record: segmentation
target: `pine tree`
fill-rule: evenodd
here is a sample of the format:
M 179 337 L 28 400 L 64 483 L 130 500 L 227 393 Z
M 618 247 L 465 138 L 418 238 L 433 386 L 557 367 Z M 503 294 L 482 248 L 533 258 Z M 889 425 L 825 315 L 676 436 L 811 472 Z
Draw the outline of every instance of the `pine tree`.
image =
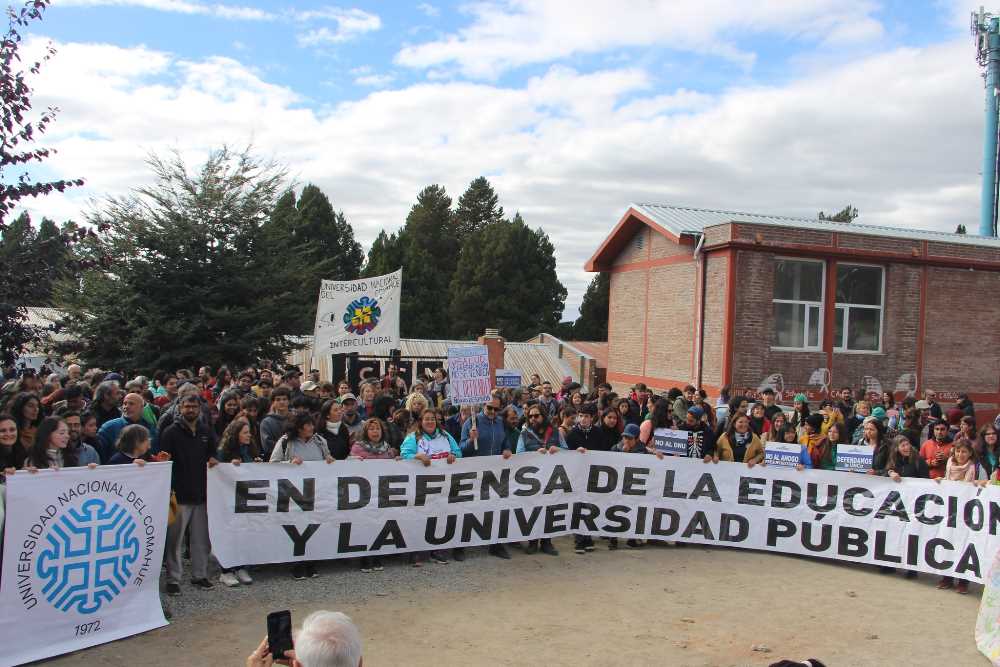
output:
M 403 266 L 403 247 L 405 240 L 402 232 L 388 234 L 382 229 L 369 250 L 362 274 L 364 278 L 383 275 L 397 271 Z M 404 271 L 404 290 L 407 277 Z
M 282 296 L 291 308 L 291 320 L 286 323 L 290 334 L 307 334 L 313 331 L 320 280 L 352 280 L 359 277 L 364 254 L 360 244 L 355 241 L 353 230 L 342 212 L 335 211 L 327 196 L 316 185 L 305 185 L 297 200 L 292 190 L 284 193 L 279 199 L 261 233 L 270 260 L 267 275 L 285 290 Z
M 455 215 L 458 238 L 462 243 L 472 235 L 490 224 L 504 221 L 504 210 L 499 204 L 499 198 L 493 188 L 485 177 L 480 176 L 471 182 L 467 189 L 458 200 Z
M 819 212 L 818 219 L 828 221 L 850 223 L 858 217 L 859 213 L 857 208 L 849 204 L 847 206 L 835 214 L 828 216 L 822 211 Z
M 580 309 L 580 315 L 573 327 L 573 335 L 577 340 L 592 341 L 607 341 L 607 336 L 609 309 L 610 273 L 603 272 L 597 274 L 590 283 L 583 297 Z
M 507 339 L 524 340 L 542 331 L 551 331 L 559 325 L 567 292 L 556 276 L 556 265 L 553 246 L 542 230 L 530 230 L 519 214 L 512 221 L 490 222 L 464 241 L 451 286 L 452 303 L 449 310 L 452 329 L 455 336 L 466 338 L 481 334 L 484 327 L 498 327 Z
M 967 234 L 967 232 L 966 228 L 964 224 L 958 224 L 956 230 L 955 234 Z

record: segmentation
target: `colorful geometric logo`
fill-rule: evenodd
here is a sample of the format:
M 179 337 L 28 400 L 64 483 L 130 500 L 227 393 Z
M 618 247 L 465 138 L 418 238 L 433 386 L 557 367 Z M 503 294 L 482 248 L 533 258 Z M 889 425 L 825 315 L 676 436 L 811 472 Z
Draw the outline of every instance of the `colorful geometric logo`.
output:
M 363 335 L 375 329 L 381 316 L 381 310 L 377 300 L 365 296 L 350 303 L 342 318 L 345 325 L 345 331 L 359 335 Z
M 36 565 L 36 576 L 44 582 L 41 592 L 53 607 L 64 612 L 74 609 L 79 613 L 90 614 L 97 612 L 105 603 L 109 603 L 125 588 L 132 573 L 132 566 L 139 559 L 140 543 L 136 535 L 136 524 L 129 512 L 122 506 L 99 499 L 89 499 L 78 509 L 70 509 L 52 525 L 44 540 L 48 546 L 39 553 Z

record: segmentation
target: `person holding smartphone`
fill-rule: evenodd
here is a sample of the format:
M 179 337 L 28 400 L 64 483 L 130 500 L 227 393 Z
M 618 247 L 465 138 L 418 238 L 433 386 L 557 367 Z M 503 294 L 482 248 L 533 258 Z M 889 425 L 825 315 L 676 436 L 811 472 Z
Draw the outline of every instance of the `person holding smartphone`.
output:
M 363 667 L 361 632 L 348 616 L 340 612 L 318 611 L 306 617 L 293 642 L 291 634 L 291 619 L 288 611 L 268 614 L 268 633 L 254 652 L 249 655 L 246 662 L 247 667 L 270 667 L 275 664 L 286 665 L 293 667 Z M 278 649 L 288 645 L 294 647 L 284 650 L 281 659 L 272 655 L 272 644 Z

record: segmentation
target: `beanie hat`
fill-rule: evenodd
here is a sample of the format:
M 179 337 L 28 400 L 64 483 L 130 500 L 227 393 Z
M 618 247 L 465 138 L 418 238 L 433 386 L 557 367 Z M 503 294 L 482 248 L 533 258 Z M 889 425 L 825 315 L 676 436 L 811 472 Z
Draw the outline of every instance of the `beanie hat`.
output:
M 639 426 L 633 423 L 629 423 L 625 428 L 623 432 L 624 437 L 634 438 L 638 438 L 640 434 L 640 430 Z
M 700 419 L 704 414 L 704 412 L 701 407 L 697 406 L 691 406 L 687 411 L 687 413 L 693 415 L 696 419 Z
M 875 418 L 880 421 L 882 421 L 886 418 L 887 414 L 885 409 L 881 406 L 875 406 L 871 412 L 871 416 Z
M 806 395 L 802 393 L 799 393 L 794 396 L 793 402 L 797 402 L 808 403 L 808 401 Z

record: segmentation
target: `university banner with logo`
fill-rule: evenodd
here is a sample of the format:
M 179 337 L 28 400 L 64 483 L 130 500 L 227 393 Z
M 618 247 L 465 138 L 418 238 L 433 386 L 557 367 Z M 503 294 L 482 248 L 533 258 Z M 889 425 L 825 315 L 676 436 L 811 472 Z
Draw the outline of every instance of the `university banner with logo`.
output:
M 780 467 L 706 462 L 689 458 L 563 450 L 558 453 L 460 459 L 452 464 L 437 460 L 427 467 L 416 461 L 338 461 L 334 463 L 217 465 L 208 472 L 208 514 L 213 551 L 224 566 L 338 558 L 487 544 L 570 534 L 671 540 L 790 553 L 953 575 L 980 583 L 1000 543 L 1000 487 L 978 488 L 969 483 L 907 479 L 896 482 L 882 477 Z
M 320 287 L 314 333 L 313 354 L 386 353 L 400 347 L 400 306 L 402 274 L 400 270 L 391 274 L 351 281 L 335 281 L 323 280 Z
M 0 636 L 3 646 L 0 664 L 17 665 L 89 647 L 166 625 L 159 598 L 158 585 L 166 536 L 171 474 L 169 462 L 140 466 L 128 465 L 22 472 L 7 477 L 2 580 L 0 584 Z

